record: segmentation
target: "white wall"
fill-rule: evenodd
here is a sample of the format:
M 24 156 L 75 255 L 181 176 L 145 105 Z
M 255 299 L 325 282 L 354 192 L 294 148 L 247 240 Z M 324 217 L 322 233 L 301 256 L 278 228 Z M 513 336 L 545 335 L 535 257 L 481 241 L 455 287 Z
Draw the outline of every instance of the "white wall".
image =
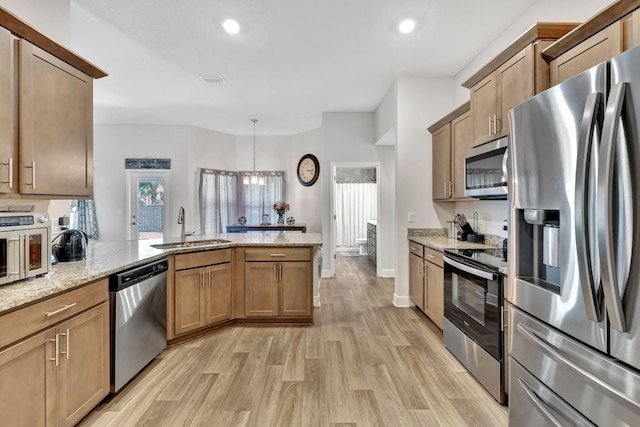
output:
M 126 209 L 126 184 L 124 158 L 170 158 L 171 162 L 169 195 L 170 204 L 166 209 L 167 218 L 165 236 L 178 236 L 181 228 L 176 222 L 179 207 L 184 205 L 186 212 L 186 225 L 189 230 L 199 230 L 197 191 L 197 167 L 235 170 L 235 137 L 217 132 L 185 126 L 119 125 L 94 125 L 94 195 L 100 232 L 100 240 L 111 241 L 125 241 L 128 221 Z
M 397 125 L 398 116 L 397 111 L 397 82 L 395 79 L 392 84 L 377 107 L 374 113 L 375 117 L 375 139 L 377 143 L 383 139 L 393 139 L 393 144 L 395 144 L 395 129 Z M 389 135 L 387 134 L 393 131 L 393 135 Z
M 455 76 L 455 94 L 456 106 L 469 100 L 469 90 L 460 85 L 501 52 L 536 22 L 569 22 L 582 23 L 612 3 L 612 0 L 566 0 L 562 1 L 552 0 L 538 0 L 519 18 L 510 25 L 506 30 L 481 52 L 465 67 Z
M 395 248 L 397 255 L 394 303 L 399 306 L 406 306 L 410 304 L 408 294 L 408 257 L 407 228 L 437 228 L 442 227 L 437 211 L 439 209 L 432 201 L 432 159 L 431 136 L 426 128 L 456 107 L 453 101 L 453 78 L 425 78 L 402 76 L 397 78 L 397 89 L 398 117 L 396 151 L 396 191 L 395 196 L 396 222 Z M 414 223 L 408 223 L 408 215 L 411 211 L 414 215 Z
M 321 169 L 327 173 L 321 173 L 322 209 L 322 231 L 324 255 L 322 277 L 328 277 L 333 269 L 333 259 L 329 256 L 334 247 L 333 238 L 331 234 L 332 217 L 331 206 L 332 179 L 331 170 L 331 163 L 381 163 L 381 169 L 388 168 L 393 154 L 392 147 L 382 147 L 374 145 L 375 139 L 374 113 L 323 113 L 322 120 L 322 148 Z M 378 253 L 378 272 L 385 270 L 389 274 L 393 274 L 393 264 L 389 260 L 389 255 L 384 253 Z M 386 210 L 379 220 L 378 229 L 382 233 L 388 234 L 388 230 L 393 228 L 393 224 L 387 221 L 396 216 Z M 395 182 L 382 183 L 386 190 L 379 201 L 381 206 L 393 207 L 393 200 L 387 198 L 393 196 L 393 191 L 386 185 L 395 187 Z M 381 171 L 381 180 L 387 177 L 391 178 L 388 169 Z M 381 247 L 384 243 L 379 241 Z
M 301 156 L 308 153 L 314 154 L 321 161 L 321 133 L 319 128 L 308 132 L 292 136 L 266 136 L 257 134 L 256 138 L 255 171 L 265 171 L 282 170 L 286 172 L 287 186 L 287 201 L 291 206 L 287 216 L 295 217 L 296 223 L 306 223 L 308 232 L 322 232 L 321 224 L 320 181 L 310 187 L 305 187 L 300 184 L 297 178 L 297 166 Z M 237 163 L 237 170 L 253 170 L 253 135 L 236 137 Z M 326 172 L 321 165 L 320 172 L 321 178 Z
M 68 47 L 70 40 L 70 0 L 0 0 L 0 5 L 42 33 L 63 46 Z

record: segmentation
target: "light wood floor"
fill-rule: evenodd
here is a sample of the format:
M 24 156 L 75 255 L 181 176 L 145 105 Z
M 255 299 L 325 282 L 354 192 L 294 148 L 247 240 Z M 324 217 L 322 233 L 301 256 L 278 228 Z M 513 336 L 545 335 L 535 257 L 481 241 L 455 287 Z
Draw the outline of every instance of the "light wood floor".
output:
M 397 308 L 392 305 L 393 279 L 376 278 L 366 257 L 337 257 L 336 278 L 321 280 L 321 306 L 315 310 L 315 325 L 306 327 L 236 326 L 167 350 L 122 391 L 92 412 L 80 425 L 84 427 L 92 426 L 293 426 L 507 426 L 507 409 L 499 405 L 444 348 L 441 333 L 425 316 L 414 308 Z

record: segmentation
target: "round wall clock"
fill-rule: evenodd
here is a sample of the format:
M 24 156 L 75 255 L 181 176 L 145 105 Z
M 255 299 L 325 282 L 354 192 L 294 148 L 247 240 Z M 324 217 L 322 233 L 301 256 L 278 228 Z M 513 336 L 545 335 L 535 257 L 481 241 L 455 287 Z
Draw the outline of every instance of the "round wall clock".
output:
M 319 175 L 319 162 L 317 158 L 312 154 L 306 154 L 302 156 L 298 164 L 297 171 L 297 175 L 300 183 L 304 186 L 310 186 L 314 184 L 317 180 Z

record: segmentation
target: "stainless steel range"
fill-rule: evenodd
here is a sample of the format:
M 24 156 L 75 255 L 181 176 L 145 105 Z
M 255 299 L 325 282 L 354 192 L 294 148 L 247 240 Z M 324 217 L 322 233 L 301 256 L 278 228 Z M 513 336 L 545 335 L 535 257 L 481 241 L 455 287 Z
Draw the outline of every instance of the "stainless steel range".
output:
M 503 276 L 500 272 L 501 267 L 506 269 L 506 252 L 500 249 L 485 249 L 483 250 L 446 250 L 444 256 L 444 315 L 443 328 L 445 345 L 491 394 L 500 404 L 505 402 L 503 326 Z

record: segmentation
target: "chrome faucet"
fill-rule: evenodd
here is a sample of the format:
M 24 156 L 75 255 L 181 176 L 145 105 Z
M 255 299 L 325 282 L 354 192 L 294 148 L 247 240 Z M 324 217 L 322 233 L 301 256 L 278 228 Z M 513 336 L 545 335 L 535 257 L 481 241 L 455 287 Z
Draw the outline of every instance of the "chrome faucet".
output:
M 186 232 L 185 229 L 185 212 L 184 207 L 180 206 L 179 210 L 177 223 L 182 225 L 181 230 L 181 243 L 185 243 L 186 236 L 190 236 L 194 234 L 196 232 L 194 231 L 190 232 Z

